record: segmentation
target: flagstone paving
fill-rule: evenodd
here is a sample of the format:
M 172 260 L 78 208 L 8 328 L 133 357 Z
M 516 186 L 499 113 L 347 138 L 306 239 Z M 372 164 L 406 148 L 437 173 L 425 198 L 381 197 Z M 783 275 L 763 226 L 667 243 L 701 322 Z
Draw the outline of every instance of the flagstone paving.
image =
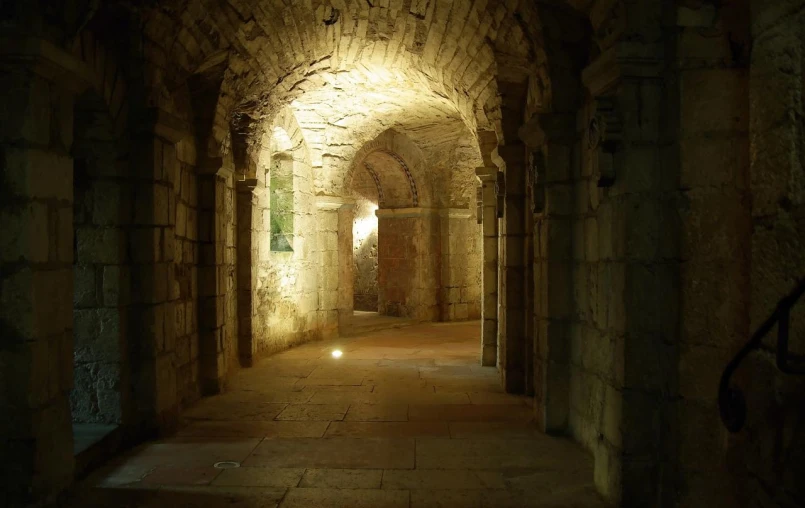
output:
M 479 366 L 480 326 L 474 323 L 426 324 L 369 333 L 360 336 L 307 344 L 271 357 L 233 376 L 225 394 L 203 399 L 183 413 L 183 427 L 175 437 L 142 444 L 91 475 L 72 495 L 70 506 L 132 508 L 138 507 L 347 508 L 481 508 L 485 507 L 596 508 L 605 506 L 593 488 L 593 460 L 575 442 L 540 434 L 532 421 L 532 410 L 526 398 L 503 393 L 496 369 Z M 344 353 L 339 359 L 331 355 L 335 348 Z M 235 462 L 222 470 L 220 462 Z

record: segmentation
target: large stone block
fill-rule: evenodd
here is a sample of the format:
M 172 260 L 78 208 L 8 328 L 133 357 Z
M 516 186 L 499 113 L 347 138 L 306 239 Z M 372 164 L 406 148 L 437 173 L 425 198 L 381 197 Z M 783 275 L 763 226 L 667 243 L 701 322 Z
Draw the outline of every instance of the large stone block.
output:
M 749 139 L 745 134 L 741 133 L 735 135 L 703 138 L 699 136 L 680 140 L 679 146 L 680 166 L 680 185 L 685 188 L 722 188 L 746 189 L 749 163 L 748 150 Z M 701 167 L 707 167 L 708 171 L 702 171 Z
M 125 250 L 125 235 L 121 230 L 106 228 L 97 228 L 89 226 L 76 228 L 77 261 L 82 264 L 94 263 L 103 264 L 115 264 L 122 261 Z
M 623 345 L 624 384 L 625 389 L 641 391 L 645 393 L 673 393 L 676 388 L 676 378 L 678 370 L 678 353 L 675 346 L 666 343 L 656 336 L 650 335 L 630 335 L 625 338 Z
M 735 68 L 689 70 L 682 73 L 680 85 L 681 100 L 680 122 L 687 135 L 693 135 L 707 133 L 745 131 L 748 125 L 749 111 L 747 73 L 745 69 Z
M 5 172 L 5 183 L 8 187 L 8 192 L 20 197 L 28 197 L 44 199 L 56 199 L 68 201 L 73 200 L 73 160 L 62 154 L 30 148 L 19 148 L 10 146 L 5 148 L 2 154 Z
M 131 194 L 122 184 L 116 182 L 99 180 L 93 183 L 93 203 L 92 220 L 93 224 L 100 226 L 106 226 L 122 224 L 127 224 L 131 215 L 131 209 L 132 205 Z
M 141 303 L 156 303 L 166 301 L 168 296 L 167 265 L 162 263 L 150 265 L 136 265 L 131 268 L 131 294 L 132 302 Z
M 22 268 L 4 276 L 0 288 L 0 318 L 5 329 L 7 339 L 14 342 L 20 342 L 40 337 L 36 318 L 39 304 L 34 300 L 34 284 L 35 272 L 29 268 Z
M 103 304 L 107 307 L 113 307 L 124 306 L 129 303 L 130 293 L 130 273 L 128 267 L 117 265 L 108 265 L 103 268 L 103 280 L 102 284 Z
M 674 263 L 647 265 L 636 263 L 630 263 L 625 268 L 624 301 L 628 332 L 651 334 L 669 339 L 675 336 L 679 317 L 679 300 L 678 296 L 679 280 L 678 268 Z
M 2 86 L 6 92 L 0 105 L 5 110 L 3 126 L 0 130 L 0 135 L 3 139 L 27 141 L 42 146 L 47 146 L 50 142 L 52 114 L 50 84 L 47 80 L 35 74 L 26 72 L 6 72 L 2 78 Z
M 55 219 L 51 222 L 49 231 L 50 251 L 49 256 L 51 262 L 70 264 L 74 263 L 74 252 L 73 211 L 71 207 L 67 206 L 62 206 L 57 209 L 51 208 L 51 214 L 55 215 Z
M 120 361 L 121 349 L 121 326 L 120 311 L 116 309 L 87 309 L 74 311 L 74 338 L 75 353 L 74 358 L 77 363 L 92 363 L 99 362 L 112 363 Z
M 2 261 L 9 262 L 23 261 L 40 262 L 47 262 L 49 255 L 49 229 L 48 206 L 42 203 L 31 202 L 26 205 L 15 209 L 6 208 L 0 211 L 0 221 L 3 225 L 3 233 L 0 237 L 0 254 Z
M 622 451 L 617 447 L 605 441 L 601 441 L 594 447 L 594 481 L 596 488 L 601 495 L 611 503 L 616 506 L 620 504 L 622 484 Z
M 178 237 L 182 237 L 184 238 L 188 237 L 187 230 L 187 205 L 181 201 L 176 204 L 175 229 L 175 233 Z

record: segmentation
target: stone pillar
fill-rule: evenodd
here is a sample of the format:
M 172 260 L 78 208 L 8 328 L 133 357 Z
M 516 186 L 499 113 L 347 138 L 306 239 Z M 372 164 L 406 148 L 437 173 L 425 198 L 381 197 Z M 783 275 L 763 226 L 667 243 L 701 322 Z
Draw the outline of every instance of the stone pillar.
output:
M 526 361 L 532 359 L 525 354 L 525 301 L 523 297 L 525 290 L 525 227 L 524 223 L 526 210 L 525 196 L 526 148 L 523 143 L 514 143 L 499 147 L 499 154 L 506 164 L 504 210 L 500 233 L 501 260 L 500 271 L 498 324 L 499 330 L 499 360 L 504 388 L 511 393 L 523 393 L 525 388 Z
M 198 224 L 200 249 L 199 260 L 199 356 L 200 366 L 199 379 L 203 395 L 217 394 L 224 390 L 226 367 L 224 348 L 224 291 L 226 287 L 226 273 L 224 267 L 223 204 L 226 181 L 231 172 L 223 166 L 223 161 L 219 158 L 200 161 L 198 169 L 199 203 L 199 220 Z
M 252 367 L 255 354 L 255 343 L 252 324 L 254 316 L 253 291 L 256 286 L 255 281 L 254 265 L 257 261 L 257 247 L 254 241 L 254 215 L 258 183 L 256 179 L 248 179 L 237 182 L 237 246 L 238 324 L 238 349 L 240 365 L 244 367 Z
M 190 131 L 181 121 L 163 111 L 151 110 L 143 113 L 134 142 L 134 153 L 139 155 L 133 161 L 132 174 L 139 176 L 134 193 L 134 221 L 130 233 L 132 259 L 131 278 L 132 303 L 129 322 L 131 376 L 139 422 L 144 422 L 146 428 L 169 432 L 178 424 L 178 400 L 177 396 L 175 308 L 169 290 L 174 280 L 174 250 L 176 213 L 176 199 L 174 185 L 180 168 L 174 145 Z
M 69 69 L 78 64 L 57 48 L 39 40 L 22 39 L 17 47 L 3 46 L 0 50 L 0 85 L 5 92 L 0 98 L 0 106 L 4 112 L 0 128 L 0 175 L 3 197 L 0 201 L 0 321 L 3 345 L 0 349 L 0 435 L 0 489 L 5 506 L 22 506 L 50 501 L 72 481 L 74 464 L 69 397 L 73 382 L 73 216 L 73 164 L 68 152 L 72 142 L 74 93 L 63 88 L 73 81 Z
M 480 219 L 482 223 L 483 245 L 482 282 L 483 286 L 482 297 L 482 356 L 481 365 L 486 366 L 497 366 L 498 346 L 497 342 L 498 292 L 498 231 L 497 202 L 495 186 L 498 170 L 494 167 L 482 167 L 475 170 L 481 186 L 481 199 L 482 207 L 480 211 L 482 215 Z
M 537 114 L 519 130 L 519 135 L 532 150 L 534 172 L 540 173 L 532 175 L 532 199 L 539 203 L 535 215 L 527 214 L 534 219 L 533 279 L 534 295 L 533 305 L 535 338 L 534 367 L 535 407 L 536 417 L 543 431 L 550 433 L 565 433 L 569 419 L 571 376 L 570 354 L 571 348 L 571 321 L 573 317 L 573 232 L 574 208 L 572 199 L 574 191 L 573 180 L 575 173 L 573 155 L 577 139 L 575 114 Z M 585 217 L 580 218 L 581 225 L 585 223 Z
M 354 210 L 354 202 L 350 199 L 331 196 L 316 196 L 319 254 L 320 258 L 319 271 L 319 301 L 320 323 L 323 339 L 334 336 L 348 327 L 353 311 L 353 295 L 352 230 Z
M 338 210 L 338 306 L 338 319 L 339 333 L 344 333 L 350 325 L 354 309 L 354 275 L 353 246 L 353 227 L 355 207 L 354 200 L 349 202 L 345 202 Z
M 606 388 L 606 409 L 610 422 L 597 439 L 594 481 L 610 503 L 627 506 L 663 506 L 678 502 L 676 461 L 688 430 L 704 425 L 704 415 L 698 413 L 684 429 L 679 427 L 675 407 L 679 402 L 679 362 L 680 276 L 695 266 L 692 259 L 680 253 L 681 221 L 696 209 L 698 191 L 687 197 L 679 193 L 680 180 L 674 115 L 680 114 L 675 103 L 677 76 L 666 74 L 663 52 L 667 46 L 652 46 L 623 40 L 603 53 L 581 73 L 592 99 L 595 113 L 587 123 L 587 149 L 594 164 L 584 169 L 604 192 L 589 195 L 600 198 L 597 240 L 604 263 L 600 270 L 599 291 L 595 306 L 596 320 L 607 329 L 613 349 L 611 385 Z M 703 95 L 699 106 L 721 106 L 716 97 L 729 96 L 722 87 L 717 94 Z M 695 292 L 707 290 L 706 281 L 696 274 Z M 725 271 L 721 261 L 707 269 Z M 710 408 L 710 421 L 717 421 L 715 408 Z M 693 124 L 685 130 L 703 135 Z M 640 24 L 641 34 L 652 28 Z M 718 277 L 718 285 L 723 285 L 724 277 Z M 707 212 L 714 212 L 708 200 Z M 708 178 L 717 174 L 708 170 Z M 696 124 L 706 121 L 697 117 Z
M 471 210 L 464 208 L 448 208 L 440 210 L 441 247 L 441 286 L 440 295 L 441 321 L 455 321 L 479 319 L 481 312 L 481 288 L 479 283 L 481 258 L 480 252 L 482 237 L 478 236 L 480 221 L 476 222 Z

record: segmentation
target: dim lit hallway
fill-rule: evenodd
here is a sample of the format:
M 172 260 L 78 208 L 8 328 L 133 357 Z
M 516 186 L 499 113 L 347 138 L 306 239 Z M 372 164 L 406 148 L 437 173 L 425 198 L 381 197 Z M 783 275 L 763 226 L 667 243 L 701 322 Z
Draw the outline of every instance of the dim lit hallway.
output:
M 587 495 L 590 483 L 611 508 L 802 508 L 805 499 L 805 375 L 805 301 L 805 266 L 805 0 L 107 0 L 1 0 L 0 15 L 0 270 L 0 508 L 60 507 L 88 481 L 135 479 L 136 487 L 90 492 L 83 506 L 232 504 L 191 489 L 217 490 L 259 467 L 293 466 L 290 478 L 267 488 L 258 506 L 292 502 L 313 486 L 349 484 L 326 468 L 357 469 L 372 477 L 378 495 L 417 505 L 423 492 L 397 473 L 425 471 L 423 481 L 456 488 L 470 505 L 506 505 L 498 496 L 521 491 L 510 504 L 574 505 L 562 496 Z M 575 448 L 544 436 L 563 436 L 590 457 L 576 487 L 549 490 L 575 478 L 564 469 Z M 355 311 L 378 313 L 366 321 L 413 324 L 396 330 L 357 329 Z M 415 348 L 466 327 L 466 344 L 441 344 L 433 354 Z M 381 409 L 404 422 L 355 422 Z M 387 437 L 340 437 L 356 425 Z M 433 358 L 466 347 L 454 366 Z M 534 436 L 512 437 L 533 418 Z M 528 404 L 487 404 L 517 395 Z M 214 463 L 240 461 L 243 467 L 221 471 Z M 303 428 L 314 437 L 276 437 Z M 342 348 L 344 357 L 333 359 L 325 344 Z M 441 505 L 462 506 L 439 491 Z M 415 361 L 406 369 L 392 351 Z M 450 465 L 474 472 L 461 477 Z
M 478 366 L 479 323 L 475 322 L 456 324 L 429 324 L 369 333 L 358 337 L 306 344 L 269 358 L 233 377 L 228 393 L 204 399 L 183 414 L 184 425 L 176 437 L 142 445 L 95 473 L 77 491 L 73 506 L 128 506 L 369 507 L 587 507 L 603 506 L 593 488 L 592 460 L 573 442 L 540 434 L 532 422 L 532 410 L 526 398 L 502 393 L 496 369 Z M 237 462 L 241 467 L 221 468 L 220 462 Z

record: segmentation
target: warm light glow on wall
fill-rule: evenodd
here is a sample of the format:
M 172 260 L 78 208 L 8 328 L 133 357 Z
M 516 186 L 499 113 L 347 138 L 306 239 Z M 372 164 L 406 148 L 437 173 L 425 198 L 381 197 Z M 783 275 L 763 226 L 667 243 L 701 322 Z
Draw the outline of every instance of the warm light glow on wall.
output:
M 373 205 L 368 209 L 370 213 L 367 216 L 356 219 L 354 223 L 353 232 L 353 243 L 354 247 L 360 246 L 372 233 L 377 231 L 378 225 L 378 221 L 374 211 L 378 210 L 376 205 Z
M 293 147 L 293 143 L 289 135 L 283 128 L 279 127 L 275 127 L 273 131 L 272 142 L 272 148 L 273 152 L 282 152 L 291 150 Z

